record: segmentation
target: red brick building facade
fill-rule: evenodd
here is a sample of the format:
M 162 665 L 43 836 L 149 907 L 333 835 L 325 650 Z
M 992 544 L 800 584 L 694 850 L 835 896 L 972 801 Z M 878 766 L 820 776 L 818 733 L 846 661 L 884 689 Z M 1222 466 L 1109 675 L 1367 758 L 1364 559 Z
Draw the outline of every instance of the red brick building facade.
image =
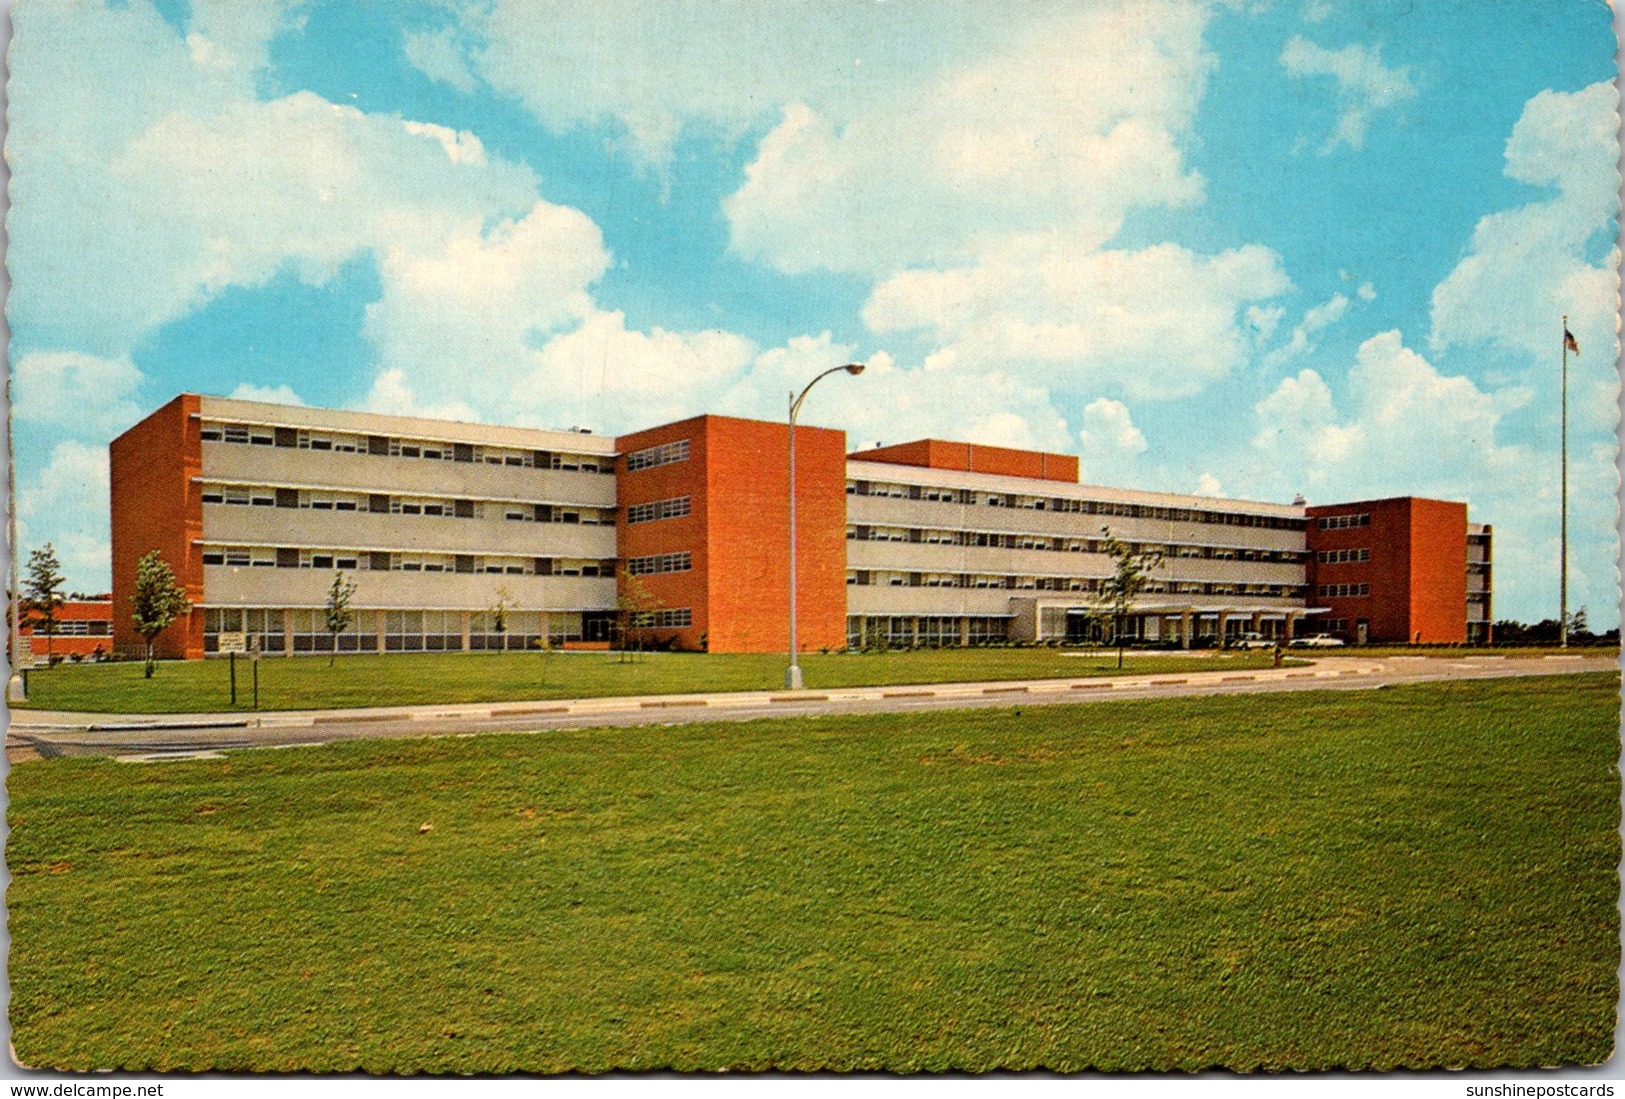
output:
M 155 655 L 164 659 L 197 658 L 204 656 L 203 614 L 196 607 L 203 602 L 204 590 L 199 542 L 203 529 L 199 475 L 202 469 L 198 395 L 182 394 L 110 443 L 111 544 L 114 648 L 133 655 L 145 648 L 131 621 L 137 563 L 149 550 L 158 550 L 195 609 L 155 638 Z
M 1468 529 L 1466 505 L 1454 502 L 1402 497 L 1308 508 L 1309 581 L 1312 605 L 1330 608 L 1322 627 L 1328 632 L 1355 643 L 1375 642 L 1437 644 L 1467 641 Z
M 182 394 L 111 442 L 112 650 L 134 656 L 143 648 L 129 617 L 138 559 L 157 549 L 196 607 L 157 639 L 158 656 L 188 659 L 219 651 L 222 635 L 242 633 L 262 653 L 516 650 L 610 643 L 630 615 L 641 638 L 711 652 L 782 652 L 789 644 L 789 437 L 787 425 L 708 414 L 619 437 L 305 408 Z M 1488 638 L 1490 528 L 1469 526 L 1465 504 L 1408 497 L 1312 507 L 1079 485 L 1077 457 L 930 439 L 850 453 L 840 430 L 797 427 L 797 641 L 804 652 L 883 642 L 891 647 L 1074 639 L 1111 569 L 1104 533 L 1162 555 L 1163 563 L 1123 626 L 1137 642 L 1186 645 L 1330 632 L 1349 641 L 1445 643 Z M 358 582 L 355 627 L 342 637 L 324 631 L 322 606 L 335 571 Z
M 708 415 L 620 437 L 617 494 L 621 512 L 622 595 L 631 579 L 645 588 L 663 613 L 687 610 L 687 624 L 653 629 L 659 636 L 674 632 L 683 648 L 727 652 L 773 652 L 788 648 L 788 430 L 787 425 Z M 845 646 L 845 440 L 842 432 L 797 426 L 797 535 L 798 645 L 807 651 Z

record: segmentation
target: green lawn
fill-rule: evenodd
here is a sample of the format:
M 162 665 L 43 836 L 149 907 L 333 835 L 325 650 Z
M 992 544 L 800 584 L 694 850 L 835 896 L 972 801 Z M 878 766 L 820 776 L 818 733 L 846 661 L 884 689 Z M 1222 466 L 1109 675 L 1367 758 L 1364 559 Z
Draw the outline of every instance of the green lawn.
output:
M 1322 653 L 1381 657 L 1404 656 L 1455 659 L 1466 657 L 1493 657 L 1526 658 L 1553 655 L 1618 658 L 1620 653 L 1618 646 L 1608 645 L 1579 645 L 1563 648 L 1555 645 L 1484 646 L 1430 646 L 1380 645 L 1318 650 Z M 1302 653 L 1304 649 L 1292 649 L 1291 652 Z
M 1360 691 L 1177 700 L 345 744 L 141 766 L 81 757 L 18 765 L 10 774 L 10 1009 L 16 1055 L 35 1067 L 485 1073 L 613 1069 L 1133 1069 L 1526 1066 L 1600 1062 L 1611 1054 L 1618 986 L 1618 676 L 1602 674 Z
M 342 655 L 330 669 L 326 658 L 264 659 L 260 665 L 261 710 L 373 706 L 781 689 L 786 657 L 773 654 L 749 655 L 650 653 L 629 662 L 619 653 Z M 810 654 L 802 660 L 807 688 L 1086 676 L 1116 674 L 1116 656 L 1094 650 L 1070 657 L 1055 649 L 942 649 L 870 654 Z M 224 660 L 161 663 L 153 679 L 143 679 L 141 663 L 66 665 L 30 673 L 30 707 L 56 710 L 127 713 L 212 712 L 230 710 L 229 669 Z M 1126 656 L 1124 672 L 1131 674 L 1268 667 L 1270 653 L 1197 655 Z M 237 662 L 239 710 L 250 707 L 249 664 Z

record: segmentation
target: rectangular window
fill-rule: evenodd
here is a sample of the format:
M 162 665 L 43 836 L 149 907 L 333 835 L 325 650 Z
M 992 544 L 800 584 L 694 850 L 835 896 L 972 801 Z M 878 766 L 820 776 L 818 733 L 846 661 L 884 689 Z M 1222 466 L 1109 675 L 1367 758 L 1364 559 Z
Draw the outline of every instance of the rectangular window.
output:
M 649 575 L 691 571 L 691 553 L 687 551 L 682 552 L 638 557 L 627 559 L 627 572 L 632 575 Z
M 690 440 L 684 439 L 673 442 L 632 452 L 627 457 L 627 468 L 629 472 L 652 468 L 687 460 L 690 455 Z
M 1345 529 L 1368 526 L 1371 522 L 1369 513 L 1320 517 L 1318 527 L 1322 530 L 1330 530 Z
M 660 629 L 683 628 L 692 626 L 692 615 L 690 607 L 636 613 L 631 616 L 631 623 L 634 628 L 645 629 Z
M 627 510 L 627 523 L 634 524 L 688 516 L 690 512 L 690 497 L 685 495 L 676 498 L 629 506 Z

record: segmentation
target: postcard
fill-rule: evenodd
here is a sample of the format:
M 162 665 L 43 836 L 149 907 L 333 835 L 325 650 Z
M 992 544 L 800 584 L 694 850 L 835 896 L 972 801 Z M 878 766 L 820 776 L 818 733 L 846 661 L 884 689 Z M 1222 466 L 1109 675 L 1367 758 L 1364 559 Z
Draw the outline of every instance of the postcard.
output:
M 1612 10 L 1600 1 L 1139 0 L 568 3 L 522 0 L 18 0 L 9 55 L 9 1006 L 12 1060 L 30 1071 L 406 1074 L 1489 1069 L 1604 1065 L 1613 1055 L 1619 968 L 1618 106 Z

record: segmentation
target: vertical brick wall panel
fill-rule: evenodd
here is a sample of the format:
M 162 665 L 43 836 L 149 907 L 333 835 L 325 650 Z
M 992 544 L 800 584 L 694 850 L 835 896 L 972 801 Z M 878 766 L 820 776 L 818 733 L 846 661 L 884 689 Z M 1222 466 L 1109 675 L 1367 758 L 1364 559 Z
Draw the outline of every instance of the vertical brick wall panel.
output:
M 110 443 L 111 539 L 114 650 L 134 656 L 144 653 L 144 642 L 134 630 L 130 614 L 138 559 L 157 548 L 195 608 L 156 638 L 155 653 L 164 659 L 195 658 L 203 656 L 203 576 L 197 540 L 202 537 L 201 489 L 196 479 L 201 475 L 200 401 L 198 395 L 181 394 Z
M 1419 632 L 1424 643 L 1460 643 L 1466 640 L 1466 583 L 1467 509 L 1465 504 L 1416 498 L 1412 503 L 1410 619 L 1413 637 Z
M 768 652 L 788 650 L 788 427 L 783 424 L 709 416 L 708 468 L 710 509 L 708 534 L 713 651 Z M 845 432 L 797 426 L 797 497 L 798 645 L 802 651 L 844 648 L 846 639 Z
M 858 460 L 900 464 L 930 468 L 1077 483 L 1080 463 L 1076 456 L 931 439 L 926 439 L 856 452 L 850 456 Z

